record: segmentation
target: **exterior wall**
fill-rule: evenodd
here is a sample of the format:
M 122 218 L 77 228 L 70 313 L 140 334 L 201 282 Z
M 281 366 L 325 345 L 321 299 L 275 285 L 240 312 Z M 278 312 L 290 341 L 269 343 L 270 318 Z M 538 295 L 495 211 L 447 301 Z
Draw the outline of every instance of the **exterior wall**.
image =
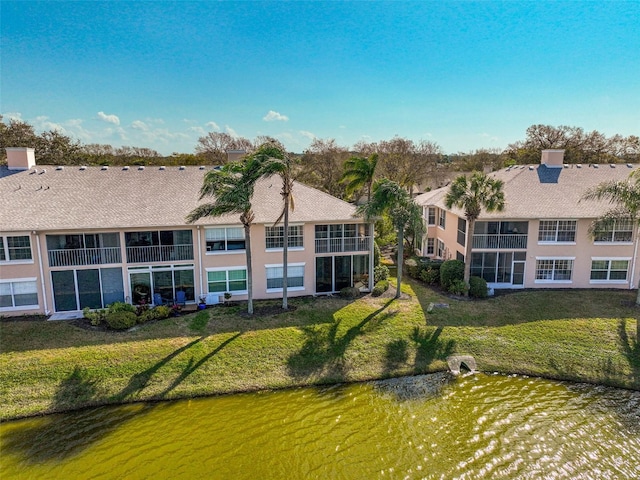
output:
M 45 295 L 43 291 L 39 267 L 39 260 L 36 235 L 30 232 L 0 232 L 0 236 L 29 236 L 31 251 L 31 260 L 5 261 L 0 261 L 0 282 L 19 281 L 31 281 L 35 280 L 37 285 L 37 290 L 38 308 L 30 306 L 22 308 L 20 307 L 14 307 L 0 308 L 0 316 L 14 316 L 26 314 L 45 314 Z
M 458 244 L 457 239 L 458 216 L 449 211 L 445 211 L 445 228 L 438 226 L 440 209 L 436 208 L 436 225 L 427 225 L 427 238 L 435 238 L 434 255 L 429 257 L 445 260 L 456 259 L 456 253 L 459 252 L 463 255 L 465 254 L 465 246 Z M 441 257 L 437 255 L 438 247 L 438 240 L 442 241 L 445 246 L 445 252 Z M 423 255 L 427 256 L 427 246 L 426 241 L 423 244 Z M 427 215 L 427 211 L 425 208 L 425 215 Z

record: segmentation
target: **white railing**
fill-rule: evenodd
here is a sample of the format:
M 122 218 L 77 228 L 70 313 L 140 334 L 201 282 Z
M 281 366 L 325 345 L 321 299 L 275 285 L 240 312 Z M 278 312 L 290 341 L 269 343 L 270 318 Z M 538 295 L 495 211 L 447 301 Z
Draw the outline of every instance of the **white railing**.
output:
M 473 234 L 473 249 L 527 249 L 527 234 Z
M 72 266 L 83 265 L 106 264 L 121 263 L 121 256 L 120 247 L 105 247 L 103 248 L 57 249 L 48 251 L 49 265 L 51 267 Z
M 359 251 L 369 251 L 371 243 L 371 237 L 349 237 L 345 238 L 333 238 L 315 239 L 315 253 L 329 253 L 336 252 Z
M 158 246 L 144 246 L 126 247 L 127 262 L 131 263 L 145 263 L 167 261 L 174 261 L 193 260 L 193 245 L 188 245 Z

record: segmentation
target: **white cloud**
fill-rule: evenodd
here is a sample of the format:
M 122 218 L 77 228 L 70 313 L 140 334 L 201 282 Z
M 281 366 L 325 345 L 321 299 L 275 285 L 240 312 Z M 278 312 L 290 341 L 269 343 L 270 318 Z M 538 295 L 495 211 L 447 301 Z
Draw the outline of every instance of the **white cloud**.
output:
M 63 125 L 59 123 L 51 122 L 47 116 L 36 116 L 33 127 L 34 126 L 36 130 L 48 131 L 53 130 L 66 135 L 67 132 Z
M 144 131 L 148 131 L 149 129 L 149 127 L 143 122 L 139 120 L 136 120 L 132 122 L 131 127 L 134 129 Z
M 202 136 L 203 136 L 207 134 L 207 132 L 203 127 L 197 126 L 193 126 L 188 128 L 188 130 L 194 132 L 199 135 Z
M 263 119 L 265 121 L 287 121 L 290 119 L 285 115 L 283 115 L 278 112 L 272 110 L 271 109 Z
M 97 113 L 98 117 L 98 118 L 106 122 L 111 123 L 115 125 L 120 125 L 120 121 L 119 117 L 113 114 L 108 115 L 101 111 Z
M 5 112 L 7 113 L 3 113 L 2 116 L 7 118 L 10 120 L 19 121 L 23 121 L 22 116 L 23 115 L 19 112 Z
M 226 133 L 227 133 L 233 137 L 239 137 L 239 136 L 235 130 L 228 125 L 225 125 L 225 129 Z
M 308 138 L 311 140 L 312 140 L 316 139 L 316 135 L 311 132 L 307 131 L 300 131 L 299 133 L 304 137 Z
M 210 128 L 214 130 L 220 130 L 220 129 L 219 125 L 215 122 L 214 121 L 210 121 L 205 124 L 205 126 Z

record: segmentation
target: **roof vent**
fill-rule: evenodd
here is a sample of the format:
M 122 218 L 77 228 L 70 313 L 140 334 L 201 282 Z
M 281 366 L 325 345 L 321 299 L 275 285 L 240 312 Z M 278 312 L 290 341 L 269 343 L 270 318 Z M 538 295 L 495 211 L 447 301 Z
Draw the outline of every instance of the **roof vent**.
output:
M 166 167 L 165 166 L 161 166 L 160 165 L 159 170 L 164 170 L 162 171 L 166 170 Z
M 85 166 L 80 166 L 79 170 L 83 171 L 87 169 L 87 167 Z
M 529 170 L 532 171 L 534 170 L 534 167 L 533 166 L 529 166 Z
M 569 168 L 569 165 L 565 163 L 563 166 L 565 168 Z
M 57 169 L 55 170 L 60 171 L 64 169 L 64 166 L 60 165 L 55 168 Z
M 577 169 L 578 168 L 582 168 L 582 164 L 576 164 Z
M 122 170 L 127 171 L 129 170 L 129 166 L 124 166 L 122 169 Z
M 611 168 L 615 168 L 615 164 L 610 164 L 610 166 Z
M 629 163 L 628 163 L 625 165 L 629 168 L 633 168 L 633 165 Z
M 520 169 L 524 169 L 525 167 L 525 165 L 521 165 L 520 168 Z
M 205 168 L 205 166 L 199 166 L 199 170 L 204 170 Z
M 38 172 L 37 168 L 35 168 L 30 172 L 30 176 L 32 174 L 37 174 Z
M 183 165 L 179 167 L 179 170 L 184 170 L 187 168 Z
M 101 167 L 101 170 L 106 171 L 104 170 L 108 170 L 108 166 L 105 165 Z
M 145 167 L 143 166 L 139 166 L 138 169 L 140 171 L 144 170 Z
M 599 169 L 599 165 L 597 164 L 593 164 L 593 168 L 597 169 L 598 167 Z
M 39 174 L 41 175 L 45 173 L 46 173 L 46 169 L 43 169 Z

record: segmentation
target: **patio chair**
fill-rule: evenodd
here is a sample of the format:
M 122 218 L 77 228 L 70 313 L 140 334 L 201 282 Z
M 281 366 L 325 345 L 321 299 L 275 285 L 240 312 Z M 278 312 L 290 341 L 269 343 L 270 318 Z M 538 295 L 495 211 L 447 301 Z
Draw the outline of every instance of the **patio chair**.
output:
M 175 304 L 181 307 L 185 306 L 186 302 L 186 293 L 181 290 L 176 292 L 176 295 Z
M 155 306 L 163 305 L 166 302 L 164 302 L 160 293 L 154 293 L 153 298 L 153 302 Z

